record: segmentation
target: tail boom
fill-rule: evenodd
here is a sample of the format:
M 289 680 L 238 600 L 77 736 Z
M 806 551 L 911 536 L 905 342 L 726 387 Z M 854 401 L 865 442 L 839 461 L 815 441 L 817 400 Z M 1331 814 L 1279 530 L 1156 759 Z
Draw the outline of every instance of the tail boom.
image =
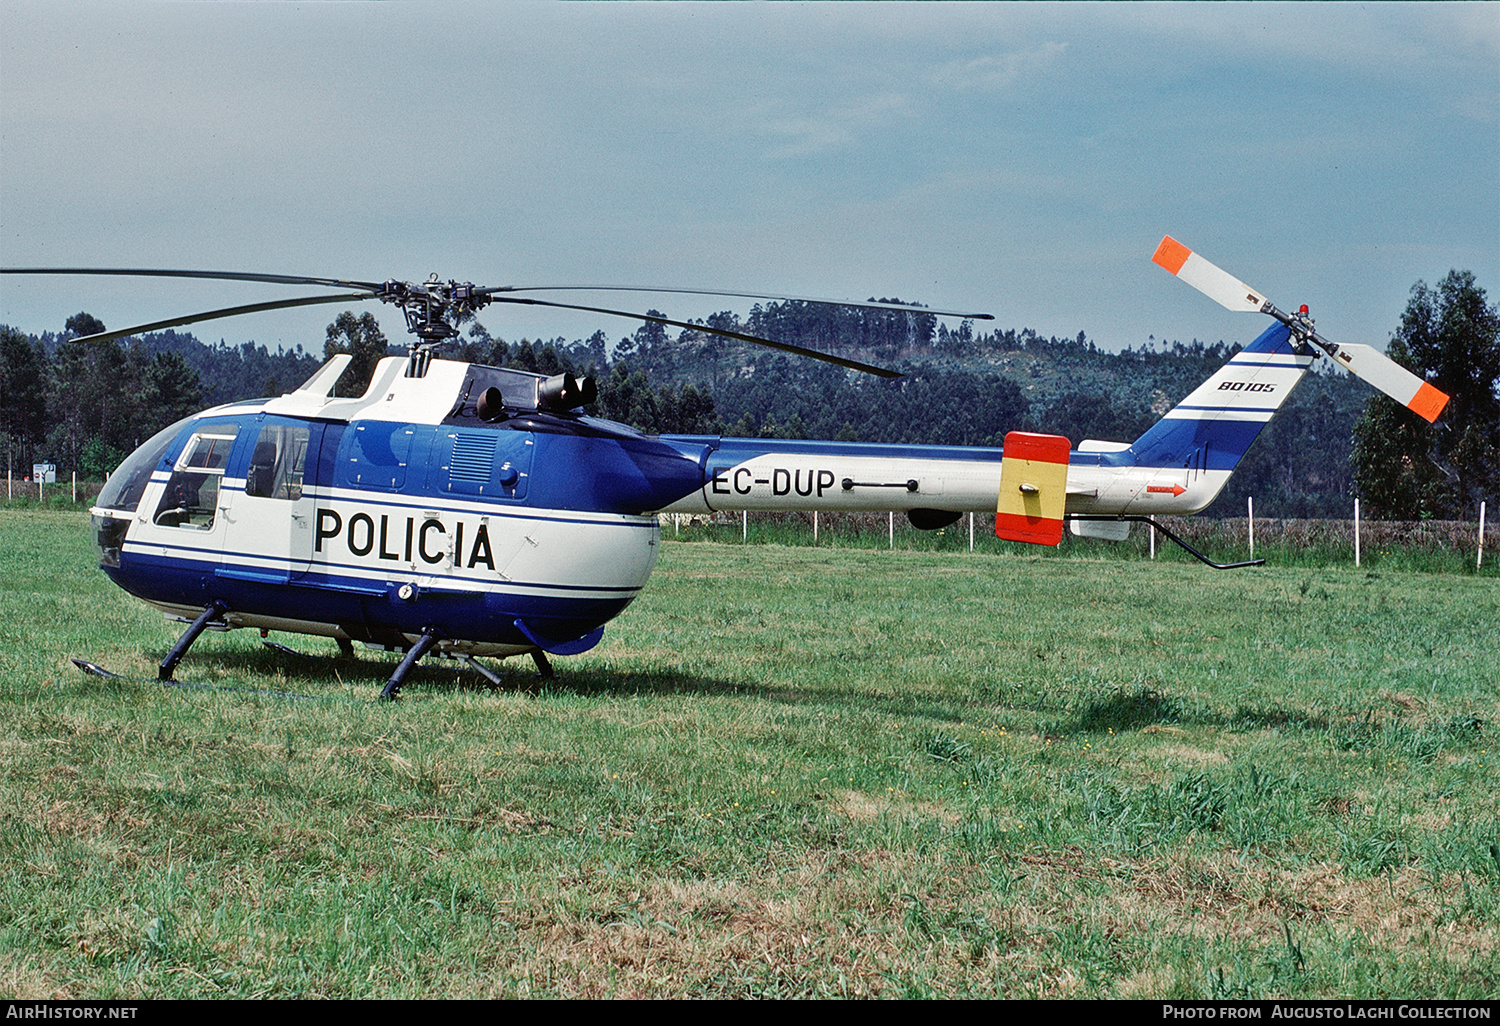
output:
M 1293 351 L 1287 326 L 1274 324 L 1132 444 L 1085 442 L 1071 452 L 1062 436 L 1019 436 L 1051 439 L 1047 464 L 1057 469 L 1038 477 L 1040 466 L 1011 481 L 1009 506 L 1002 464 L 1034 460 L 1028 449 L 895 445 L 671 435 L 662 439 L 701 465 L 703 486 L 662 508 L 662 512 L 771 511 L 882 512 L 1009 512 L 1023 519 L 1057 520 L 1070 514 L 1103 515 L 1191 514 L 1204 508 L 1218 495 L 1251 443 L 1289 396 L 1313 358 Z

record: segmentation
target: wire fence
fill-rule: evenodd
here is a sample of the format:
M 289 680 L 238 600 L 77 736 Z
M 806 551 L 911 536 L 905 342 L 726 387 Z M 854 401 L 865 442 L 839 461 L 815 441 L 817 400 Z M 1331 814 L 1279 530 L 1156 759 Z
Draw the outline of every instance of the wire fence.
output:
M 1467 569 L 1496 572 L 1493 525 L 1480 521 L 1380 521 L 1345 519 L 1220 518 L 1169 516 L 1157 518 L 1164 527 L 1218 561 L 1265 557 L 1270 561 L 1327 565 L 1399 565 L 1411 569 L 1440 571 Z M 729 543 L 838 546 L 909 551 L 1006 551 L 1047 557 L 1100 556 L 1108 558 L 1191 559 L 1164 536 L 1141 524 L 1134 524 L 1129 538 L 1118 543 L 1066 535 L 1057 550 L 996 540 L 993 514 L 966 514 L 952 525 L 932 532 L 914 529 L 903 514 L 867 513 L 719 513 L 710 515 L 662 514 L 663 534 L 682 541 L 707 540 Z
M 104 487 L 102 482 L 82 481 L 67 477 L 57 481 L 37 481 L 27 477 L 9 476 L 0 488 L 0 502 L 12 506 L 42 506 L 48 508 L 70 508 L 75 505 L 86 508 Z

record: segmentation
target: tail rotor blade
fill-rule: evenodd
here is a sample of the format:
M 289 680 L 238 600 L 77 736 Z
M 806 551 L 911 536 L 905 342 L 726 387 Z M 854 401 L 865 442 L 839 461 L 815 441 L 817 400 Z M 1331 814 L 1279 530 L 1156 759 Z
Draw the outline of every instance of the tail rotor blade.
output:
M 1315 332 L 1305 306 L 1295 315 L 1285 313 L 1256 291 L 1171 237 L 1165 236 L 1153 256 L 1154 262 L 1232 311 L 1265 313 L 1287 325 L 1300 343 L 1314 343 L 1344 368 L 1430 422 L 1434 422 L 1448 403 L 1449 396 L 1369 345 L 1332 343 Z
M 1243 312 L 1265 312 L 1267 301 L 1258 292 L 1169 236 L 1165 236 L 1153 256 L 1153 261 L 1228 309 Z
M 1324 348 L 1337 363 L 1428 421 L 1434 422 L 1448 403 L 1449 396 L 1426 381 L 1392 361 L 1383 353 L 1368 345 L 1344 343 L 1325 343 Z

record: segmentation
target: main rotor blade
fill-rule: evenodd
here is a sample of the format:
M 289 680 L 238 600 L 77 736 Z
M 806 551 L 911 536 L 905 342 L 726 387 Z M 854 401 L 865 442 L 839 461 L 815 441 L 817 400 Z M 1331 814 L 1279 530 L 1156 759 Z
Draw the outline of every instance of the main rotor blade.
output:
M 364 293 L 348 293 L 275 301 L 227 308 L 184 316 L 123 329 L 113 330 L 72 339 L 74 343 L 101 342 L 204 321 L 292 307 L 353 301 L 365 301 L 374 297 Z
M 510 293 L 532 291 L 609 291 L 666 293 L 760 299 L 899 311 L 978 320 L 995 320 L 993 314 L 942 310 L 908 304 L 870 301 L 853 301 L 710 289 L 654 286 L 588 285 L 538 285 L 534 286 L 505 286 L 477 289 L 476 292 L 495 296 L 500 293 Z
M 101 268 L 0 268 L 0 274 L 64 275 L 93 275 L 190 278 L 301 285 L 316 285 L 341 288 L 357 288 L 377 292 L 382 288 L 382 284 L 329 278 L 264 274 L 260 273 L 157 269 Z
M 788 343 L 779 342 L 735 331 L 675 320 L 659 316 L 612 309 L 561 303 L 526 297 L 492 296 L 493 302 L 499 302 L 583 311 L 616 316 L 732 338 L 737 340 L 768 347 L 885 378 L 897 378 L 903 376 L 900 372 L 847 359 Z
M 1449 396 L 1374 348 L 1363 344 L 1333 343 L 1318 334 L 1305 314 L 1293 316 L 1282 311 L 1258 292 L 1169 236 L 1165 236 L 1153 256 L 1153 261 L 1231 311 L 1265 313 L 1290 327 L 1295 338 L 1319 346 L 1338 364 L 1430 422 L 1434 422 L 1448 402 Z

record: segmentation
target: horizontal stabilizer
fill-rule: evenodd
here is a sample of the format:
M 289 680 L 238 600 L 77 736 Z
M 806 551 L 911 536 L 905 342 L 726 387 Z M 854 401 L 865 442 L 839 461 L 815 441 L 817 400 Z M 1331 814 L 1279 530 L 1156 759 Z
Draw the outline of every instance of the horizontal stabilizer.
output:
M 1014 431 L 1006 434 L 1001 471 L 1001 479 L 995 526 L 996 536 L 1000 539 L 1055 546 L 1060 544 L 1063 532 L 1067 474 L 1071 447 L 1069 440 L 1063 436 Z

